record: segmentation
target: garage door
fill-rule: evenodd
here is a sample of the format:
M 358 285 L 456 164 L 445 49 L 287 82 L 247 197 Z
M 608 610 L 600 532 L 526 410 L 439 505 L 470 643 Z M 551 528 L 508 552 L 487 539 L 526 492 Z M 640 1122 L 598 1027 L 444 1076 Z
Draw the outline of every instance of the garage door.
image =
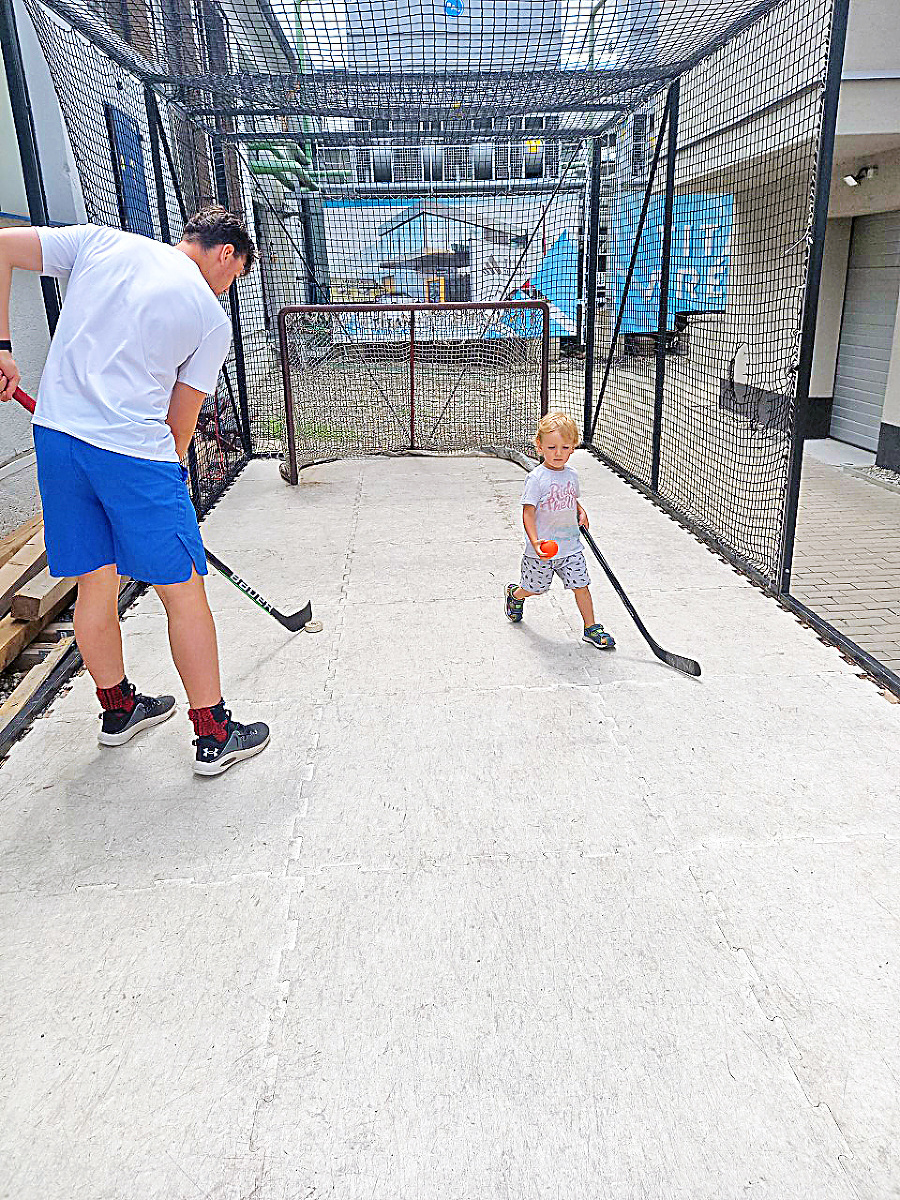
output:
M 853 227 L 839 349 L 835 379 L 831 436 L 869 450 L 877 450 L 900 287 L 900 211 L 856 218 Z

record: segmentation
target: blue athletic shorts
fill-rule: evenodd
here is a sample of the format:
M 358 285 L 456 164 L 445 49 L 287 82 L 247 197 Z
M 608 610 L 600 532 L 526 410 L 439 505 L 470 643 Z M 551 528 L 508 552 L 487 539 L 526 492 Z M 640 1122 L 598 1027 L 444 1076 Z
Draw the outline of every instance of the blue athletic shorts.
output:
M 79 576 L 114 563 L 119 574 L 156 586 L 183 582 L 191 577 L 193 567 L 202 576 L 208 571 L 196 517 L 179 463 L 142 459 L 102 449 L 58 431 L 35 425 L 33 429 L 49 570 L 56 577 Z

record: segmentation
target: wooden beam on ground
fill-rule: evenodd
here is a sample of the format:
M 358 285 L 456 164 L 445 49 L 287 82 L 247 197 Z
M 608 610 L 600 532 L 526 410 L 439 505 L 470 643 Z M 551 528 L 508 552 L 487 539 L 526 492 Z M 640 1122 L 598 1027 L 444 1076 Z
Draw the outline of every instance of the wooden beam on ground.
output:
M 29 622 L 19 621 L 8 615 L 0 618 L 0 670 L 4 670 L 18 655 L 24 647 L 34 641 L 46 625 L 66 607 L 68 601 L 64 597 L 45 616 Z
M 74 643 L 74 638 L 62 638 L 41 663 L 37 664 L 27 673 L 4 703 L 0 707 L 0 731 L 27 703 Z
M 2 566 L 11 558 L 32 538 L 42 529 L 42 515 L 39 514 L 22 524 L 15 530 L 0 539 L 0 566 Z
M 0 568 L 0 612 L 7 612 L 13 597 L 22 587 L 46 566 L 47 560 L 44 544 L 43 529 L 41 529 Z
M 18 590 L 12 599 L 11 615 L 18 620 L 32 621 L 44 616 L 60 600 L 73 594 L 76 586 L 74 578 L 57 579 L 50 575 L 48 568 L 44 568 Z

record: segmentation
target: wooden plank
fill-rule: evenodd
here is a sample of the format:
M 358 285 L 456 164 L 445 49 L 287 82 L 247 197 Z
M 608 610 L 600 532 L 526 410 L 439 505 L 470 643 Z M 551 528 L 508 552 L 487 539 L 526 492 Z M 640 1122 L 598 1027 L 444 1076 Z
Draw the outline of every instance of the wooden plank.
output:
M 0 618 L 0 670 L 4 670 L 18 655 L 24 647 L 34 641 L 46 625 L 66 607 L 68 599 L 63 599 L 45 616 L 30 622 L 19 621 L 8 615 Z
M 42 662 L 32 668 L 0 707 L 0 726 L 4 725 L 24 707 L 74 642 L 74 638 L 64 638 L 58 642 Z
M 45 615 L 59 600 L 72 594 L 76 586 L 74 578 L 55 578 L 49 574 L 49 568 L 44 568 L 18 590 L 12 599 L 11 615 L 18 620 L 35 620 Z
M 13 597 L 20 589 L 25 584 L 46 566 L 47 560 L 44 545 L 43 531 L 42 529 L 0 568 L 0 612 L 7 612 Z
M 0 566 L 2 566 L 42 529 L 42 515 L 39 514 L 22 524 L 15 530 L 0 539 Z

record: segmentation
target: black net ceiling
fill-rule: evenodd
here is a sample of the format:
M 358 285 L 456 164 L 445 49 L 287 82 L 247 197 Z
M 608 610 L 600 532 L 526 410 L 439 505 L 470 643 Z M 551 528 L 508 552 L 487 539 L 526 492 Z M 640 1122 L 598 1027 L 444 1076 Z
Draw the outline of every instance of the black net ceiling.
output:
M 778 0 L 363 0 L 168 0 L 156 6 L 137 0 L 50 0 L 48 7 L 117 62 L 200 115 L 235 117 L 298 116 L 333 138 L 352 140 L 357 120 L 390 122 L 392 142 L 407 121 L 416 137 L 439 127 L 445 140 L 457 121 L 469 141 L 474 122 L 534 113 L 559 114 L 561 128 L 594 128 L 617 111 L 633 109 L 644 96 L 658 90 L 662 82 L 683 73 L 777 4 Z

